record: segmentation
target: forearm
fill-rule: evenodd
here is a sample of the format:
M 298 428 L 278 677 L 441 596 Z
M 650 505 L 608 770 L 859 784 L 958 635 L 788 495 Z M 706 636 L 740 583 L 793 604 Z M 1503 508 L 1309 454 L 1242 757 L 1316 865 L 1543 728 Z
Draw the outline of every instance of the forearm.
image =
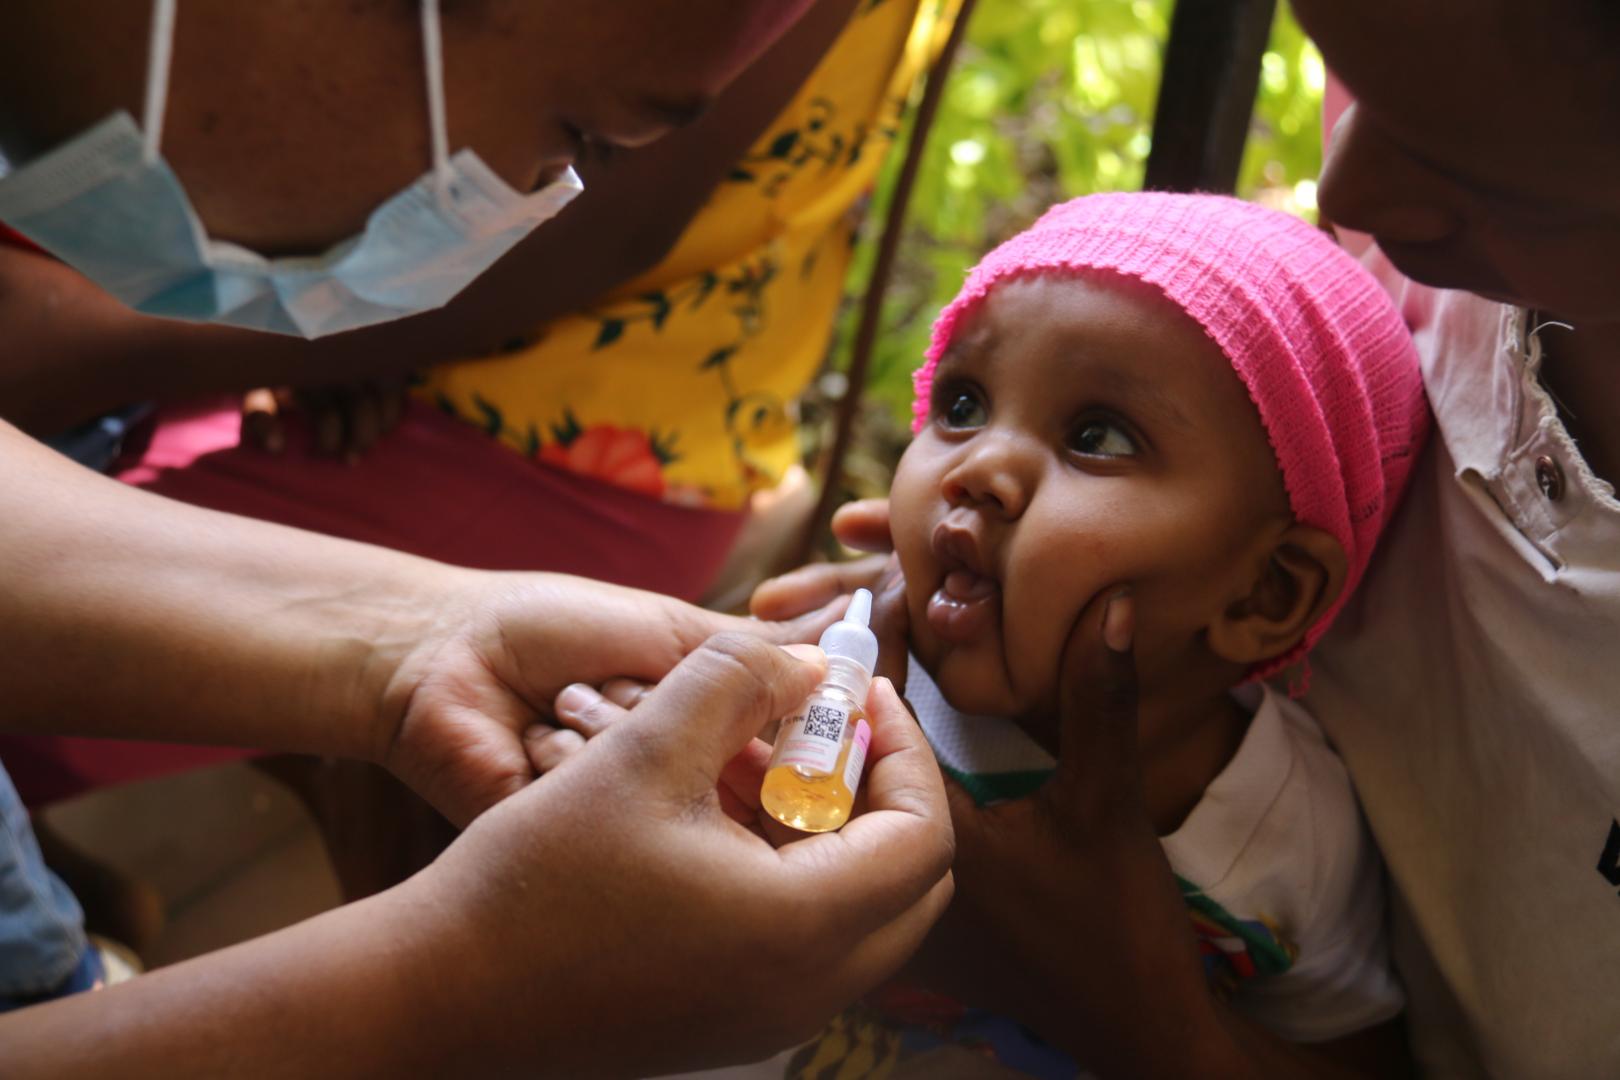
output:
M 174 739 L 359 756 L 375 753 L 380 709 L 392 665 L 432 622 L 460 571 L 397 553 L 190 507 L 136 491 L 74 465 L 5 425 L 0 425 L 0 701 L 0 722 L 7 730 Z
M 446 313 L 312 342 L 279 335 L 149 317 L 134 312 L 67 267 L 40 253 L 0 245 L 0 325 L 5 328 L 5 347 L 0 352 L 0 417 L 37 436 L 49 436 L 103 412 L 138 401 L 179 399 L 202 394 L 242 391 L 260 386 L 324 383 L 407 373 L 435 362 L 473 353 L 483 339 Z
M 448 1038 L 465 1033 L 469 1000 L 456 1001 L 447 988 L 456 983 L 444 922 L 420 904 L 419 890 L 411 884 L 336 910 L 265 937 L 153 972 L 115 987 L 0 1016 L 0 1074 L 17 1080 L 63 1076 L 202 1077 L 429 1075 L 441 1071 Z

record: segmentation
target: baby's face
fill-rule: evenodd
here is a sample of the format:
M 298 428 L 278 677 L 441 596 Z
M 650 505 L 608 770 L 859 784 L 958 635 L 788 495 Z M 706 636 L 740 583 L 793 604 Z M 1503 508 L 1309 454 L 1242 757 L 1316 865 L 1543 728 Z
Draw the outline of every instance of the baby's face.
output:
M 1061 652 L 1082 611 L 1098 596 L 1127 584 L 1135 597 L 1137 662 L 1144 700 L 1170 691 L 1189 671 L 1210 669 L 1201 632 L 1217 614 L 1246 597 L 1266 566 L 1271 544 L 1292 519 L 1281 477 L 1256 409 L 1226 358 L 1196 323 L 1156 292 L 1136 283 L 1045 277 L 1000 284 L 962 329 L 936 370 L 927 423 L 903 456 L 891 493 L 893 534 L 906 579 L 913 649 L 954 707 L 972 713 L 1018 717 L 1053 716 Z

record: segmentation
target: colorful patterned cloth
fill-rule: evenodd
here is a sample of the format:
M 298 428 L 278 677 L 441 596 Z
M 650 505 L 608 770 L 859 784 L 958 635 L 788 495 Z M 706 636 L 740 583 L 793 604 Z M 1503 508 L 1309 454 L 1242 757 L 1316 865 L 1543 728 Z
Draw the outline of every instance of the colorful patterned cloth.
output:
M 798 94 L 737 165 L 658 267 L 617 290 L 596 309 L 554 320 L 535 339 L 499 356 L 442 366 L 429 372 L 418 392 L 527 456 L 667 501 L 721 508 L 742 507 L 753 491 L 773 485 L 800 456 L 794 402 L 816 373 L 826 352 L 866 195 L 899 129 L 903 107 L 917 78 L 939 52 L 961 0 L 862 0 L 845 29 Z

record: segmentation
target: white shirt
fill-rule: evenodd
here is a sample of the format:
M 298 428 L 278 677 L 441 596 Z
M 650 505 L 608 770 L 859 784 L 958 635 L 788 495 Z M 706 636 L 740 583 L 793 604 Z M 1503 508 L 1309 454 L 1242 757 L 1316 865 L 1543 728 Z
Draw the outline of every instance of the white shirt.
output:
M 1172 868 L 1239 919 L 1269 919 L 1298 951 L 1294 964 L 1280 975 L 1241 981 L 1231 1004 L 1279 1035 L 1299 1043 L 1333 1039 L 1389 1019 L 1402 1011 L 1403 995 L 1389 969 L 1382 870 L 1358 810 L 1347 772 L 1307 711 L 1270 688 L 1248 686 L 1235 694 L 1254 713 L 1238 751 L 1209 786 L 1181 826 L 1161 841 Z M 913 657 L 906 692 L 942 764 L 955 773 L 976 776 L 1050 770 L 1054 760 L 1007 720 L 964 716 L 952 709 Z
M 1620 735 L 1620 508 L 1610 487 L 1591 475 L 1535 378 L 1541 348 L 1519 309 L 1405 283 L 1374 247 L 1364 260 L 1386 282 L 1413 327 L 1438 428 L 1363 584 L 1312 657 L 1314 675 L 1308 703 L 1347 763 L 1393 882 L 1395 960 L 1407 986 L 1414 1047 L 1430 1074 L 1529 1077 L 1620 1077 Z

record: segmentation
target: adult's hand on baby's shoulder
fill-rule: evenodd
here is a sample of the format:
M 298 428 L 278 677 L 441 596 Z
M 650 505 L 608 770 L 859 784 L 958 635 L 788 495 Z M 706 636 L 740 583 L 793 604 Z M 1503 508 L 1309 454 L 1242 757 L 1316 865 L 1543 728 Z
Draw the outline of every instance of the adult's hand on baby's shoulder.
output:
M 950 898 L 951 832 L 932 755 L 890 687 L 880 681 L 868 702 L 873 731 L 868 779 L 869 809 L 837 833 L 804 837 L 778 847 L 727 817 L 716 789 L 724 771 L 763 723 L 794 707 L 825 674 L 818 650 L 776 648 L 750 636 L 727 634 L 712 639 L 684 660 L 634 707 L 621 713 L 560 770 L 480 817 L 432 868 L 407 885 L 413 908 L 441 921 L 445 955 L 496 1012 L 471 1019 L 461 1041 L 489 1039 L 519 1059 L 538 1054 L 557 1075 L 609 1072 L 637 1075 L 764 1055 L 810 1035 L 838 1009 L 891 973 L 915 947 Z M 622 1039 L 624 1016 L 636 1017 L 637 1038 Z
M 428 624 L 398 659 L 378 710 L 371 754 L 456 823 L 464 824 L 495 803 L 523 789 L 539 774 L 523 741 L 526 730 L 554 719 L 553 702 L 568 684 L 600 685 L 615 678 L 656 682 L 713 634 L 731 630 L 775 643 L 814 641 L 841 609 L 812 610 L 793 620 L 773 622 L 719 614 L 664 596 L 558 574 L 498 574 L 454 570 L 454 584 L 424 618 Z

